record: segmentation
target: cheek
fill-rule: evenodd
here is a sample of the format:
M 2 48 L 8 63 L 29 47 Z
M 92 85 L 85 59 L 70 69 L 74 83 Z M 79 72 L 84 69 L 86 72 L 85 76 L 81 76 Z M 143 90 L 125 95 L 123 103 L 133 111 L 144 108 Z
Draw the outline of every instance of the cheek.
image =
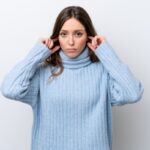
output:
M 59 41 L 60 46 L 63 47 L 66 45 L 64 40 L 60 39 L 58 39 Z
M 84 39 L 78 41 L 78 45 L 83 46 L 83 48 L 86 44 L 86 40 Z

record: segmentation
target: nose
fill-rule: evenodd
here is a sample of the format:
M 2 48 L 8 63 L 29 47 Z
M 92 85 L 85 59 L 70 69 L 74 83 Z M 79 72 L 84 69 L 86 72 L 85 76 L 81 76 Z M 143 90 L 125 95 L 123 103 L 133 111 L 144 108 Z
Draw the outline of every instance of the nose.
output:
M 68 44 L 70 45 L 74 45 L 74 38 L 71 34 L 68 39 Z

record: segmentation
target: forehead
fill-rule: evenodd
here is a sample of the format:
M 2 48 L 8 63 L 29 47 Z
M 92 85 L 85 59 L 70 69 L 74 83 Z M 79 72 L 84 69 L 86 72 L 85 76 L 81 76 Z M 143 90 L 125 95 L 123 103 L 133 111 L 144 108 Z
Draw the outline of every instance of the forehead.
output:
M 75 18 L 71 18 L 67 20 L 63 25 L 61 29 L 62 30 L 69 30 L 67 31 L 76 30 L 84 30 L 85 29 L 83 25 L 76 19 Z

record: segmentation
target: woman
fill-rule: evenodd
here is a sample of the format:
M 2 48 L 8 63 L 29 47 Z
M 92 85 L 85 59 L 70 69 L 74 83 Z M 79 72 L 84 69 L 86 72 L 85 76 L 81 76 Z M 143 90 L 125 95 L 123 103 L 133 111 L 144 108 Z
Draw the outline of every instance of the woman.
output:
M 52 34 L 50 38 L 43 38 L 39 40 L 31 50 L 24 60 L 15 67 L 12 70 L 5 78 L 2 84 L 2 92 L 5 97 L 27 103 L 32 107 L 34 115 L 34 120 L 32 132 L 32 150 L 112 150 L 112 113 L 111 106 L 118 105 L 122 105 L 139 101 L 143 92 L 143 88 L 140 82 L 136 79 L 127 66 L 119 58 L 103 36 L 97 35 L 90 18 L 87 12 L 83 8 L 76 6 L 70 6 L 63 9 L 57 17 Z

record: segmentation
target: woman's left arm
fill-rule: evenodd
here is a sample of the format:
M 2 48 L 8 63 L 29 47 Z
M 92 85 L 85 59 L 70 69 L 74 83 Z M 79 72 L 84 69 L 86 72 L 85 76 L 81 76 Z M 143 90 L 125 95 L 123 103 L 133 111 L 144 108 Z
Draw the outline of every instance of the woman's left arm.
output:
M 115 105 L 122 105 L 139 101 L 141 99 L 144 89 L 140 81 L 139 81 L 135 78 L 133 74 L 130 70 L 128 66 L 122 62 L 116 54 L 112 47 L 104 40 L 94 51 L 97 56 L 100 60 L 102 64 L 107 71 L 109 76 L 108 86 L 108 93 L 111 100 L 111 104 L 114 106 Z

